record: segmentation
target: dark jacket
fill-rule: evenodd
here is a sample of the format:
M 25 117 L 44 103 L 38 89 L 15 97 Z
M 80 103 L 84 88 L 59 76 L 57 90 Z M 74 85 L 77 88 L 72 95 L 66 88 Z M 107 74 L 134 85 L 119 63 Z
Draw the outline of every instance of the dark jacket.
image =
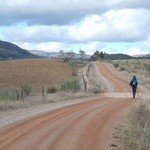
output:
M 131 82 L 130 80 L 130 85 L 133 87 L 137 87 L 138 83 L 137 79 L 136 78 L 132 78 Z

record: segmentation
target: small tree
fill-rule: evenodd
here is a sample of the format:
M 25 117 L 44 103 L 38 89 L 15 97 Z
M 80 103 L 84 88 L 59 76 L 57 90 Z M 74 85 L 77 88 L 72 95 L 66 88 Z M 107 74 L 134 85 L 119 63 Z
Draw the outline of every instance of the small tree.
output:
M 91 59 L 95 61 L 100 59 L 103 60 L 104 58 L 104 54 L 101 50 L 101 52 L 97 51 L 95 51 L 93 55 L 92 54 Z
M 83 60 L 85 56 L 85 51 L 84 51 L 80 49 L 79 51 L 80 57 L 81 62 L 83 63 Z
M 99 54 L 100 59 L 103 60 L 104 58 L 104 53 L 101 51 Z
M 91 59 L 95 61 L 98 60 L 99 56 L 99 51 L 95 51 L 93 55 L 92 54 Z
M 48 95 L 50 92 L 50 94 L 55 93 L 57 92 L 57 88 L 55 87 L 48 87 L 47 90 Z
M 66 53 L 66 59 L 64 60 L 68 61 L 72 60 L 74 58 L 75 54 L 71 49 L 70 51 Z
M 63 60 L 65 60 L 66 55 L 64 51 L 62 50 L 60 50 L 58 55 L 60 55 L 58 57 Z
M 76 92 L 80 90 L 80 88 L 79 81 L 76 79 L 73 79 L 65 81 L 64 82 L 62 85 L 62 90 L 65 91 L 69 91 Z
M 72 71 L 72 75 L 75 75 L 75 68 L 77 64 L 78 63 L 74 60 L 70 60 L 69 63 L 70 68 L 71 66 Z
M 30 94 L 31 90 L 31 86 L 26 82 L 27 83 L 24 83 L 21 85 L 23 92 L 25 95 L 26 96 L 28 96 Z
M 75 55 L 75 53 L 71 50 L 67 52 L 65 52 L 62 50 L 60 50 L 59 53 L 59 58 L 67 62 L 68 62 L 68 61 L 73 59 Z

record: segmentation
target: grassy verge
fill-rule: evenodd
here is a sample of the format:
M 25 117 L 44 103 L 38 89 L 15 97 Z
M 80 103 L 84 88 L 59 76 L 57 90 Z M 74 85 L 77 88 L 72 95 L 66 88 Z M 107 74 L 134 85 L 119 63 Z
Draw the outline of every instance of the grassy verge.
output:
M 120 141 L 122 145 L 121 148 L 123 150 L 149 150 L 150 148 L 150 102 L 148 102 L 144 104 L 142 102 L 138 107 L 134 107 L 128 114 L 126 119 L 122 125 L 121 126 L 120 137 Z
M 118 143 L 119 143 L 120 149 L 125 150 L 146 150 L 150 149 L 150 102 L 144 102 L 146 103 L 141 103 L 138 107 L 134 107 L 128 114 L 125 118 L 126 118 L 124 122 L 123 122 L 121 126 L 121 130 L 117 131 L 115 131 L 115 135 L 116 135 L 120 138 L 115 142 Z M 134 59 L 132 60 L 119 60 L 111 61 L 111 62 L 116 69 L 120 71 L 122 71 L 122 73 L 130 78 L 132 78 L 133 75 L 136 75 L 139 82 L 139 85 L 146 87 L 146 89 L 150 90 L 150 60 L 146 59 Z
M 34 95 L 31 95 L 27 97 L 26 98 L 24 101 L 16 101 L 18 100 L 10 101 L 0 101 L 0 112 L 7 111 L 16 110 L 18 109 L 29 108 L 33 106 L 36 106 L 46 104 L 58 102 L 66 100 L 71 100 L 81 98 L 92 96 L 93 96 L 93 93 L 78 92 L 74 93 L 76 92 L 70 92 L 58 91 L 60 92 L 49 94 L 45 93 L 44 100 L 43 97 L 41 94 L 37 95 L 38 94 Z
M 79 80 L 78 77 L 73 77 L 69 79 L 62 82 L 61 86 L 52 87 L 44 88 L 44 94 L 42 91 L 38 93 L 30 93 L 31 91 L 31 89 L 29 85 L 28 84 L 24 84 L 21 86 L 22 92 L 21 91 L 13 90 L 6 90 L 0 91 L 0 111 L 4 111 L 15 110 L 24 108 L 28 108 L 34 106 L 51 103 L 53 103 L 65 100 L 70 100 L 87 97 L 94 95 L 92 93 L 88 93 L 82 92 L 80 90 Z M 22 96 L 22 100 L 20 97 Z M 18 96 L 19 98 L 17 98 Z
M 127 75 L 131 77 L 132 79 L 133 74 L 134 76 L 135 74 L 140 82 L 140 84 L 144 85 L 146 88 L 150 90 L 150 59 L 133 59 L 129 60 L 117 60 L 111 61 L 112 64 L 117 70 L 122 71 Z

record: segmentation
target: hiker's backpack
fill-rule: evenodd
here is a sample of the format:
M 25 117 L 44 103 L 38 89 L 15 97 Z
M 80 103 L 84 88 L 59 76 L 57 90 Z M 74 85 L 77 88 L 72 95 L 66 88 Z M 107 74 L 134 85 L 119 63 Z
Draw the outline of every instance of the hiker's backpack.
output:
M 136 87 L 134 86 L 137 86 L 137 80 L 133 80 L 132 85 L 132 86 Z

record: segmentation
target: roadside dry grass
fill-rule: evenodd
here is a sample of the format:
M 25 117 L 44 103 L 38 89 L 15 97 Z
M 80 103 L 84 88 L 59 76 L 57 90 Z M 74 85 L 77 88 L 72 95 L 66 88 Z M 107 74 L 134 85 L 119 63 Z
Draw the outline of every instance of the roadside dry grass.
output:
M 105 88 L 102 82 L 102 78 L 100 76 L 97 72 L 98 72 L 97 69 L 93 63 L 89 63 L 83 68 L 82 73 L 84 74 L 82 74 L 84 77 L 84 79 L 86 83 L 87 92 L 91 92 L 95 94 L 104 92 L 105 90 Z M 84 84 L 82 83 L 81 83 L 82 85 Z M 82 88 L 83 90 L 83 87 Z
M 149 150 L 150 148 L 150 103 L 149 101 L 145 103 L 140 103 L 140 105 L 135 107 L 128 113 L 126 118 L 125 119 L 123 123 L 120 127 L 119 136 L 121 145 L 121 149 L 124 150 Z
M 93 93 L 77 92 L 78 93 L 70 92 L 65 92 L 59 91 L 59 92 L 51 94 L 45 94 L 44 98 L 43 100 L 43 96 L 41 94 L 37 95 L 39 94 L 34 94 L 27 97 L 26 98 L 24 101 L 25 102 L 19 101 L 0 101 L 0 109 L 1 113 L 2 111 L 15 110 L 25 108 L 29 108 L 33 106 L 35 106 L 35 107 L 39 105 L 45 104 L 54 103 L 62 101 L 77 99 L 82 98 L 89 97 L 94 95 Z
M 118 129 L 119 130 L 116 130 L 114 134 L 117 139 L 116 143 L 119 143 L 120 148 L 117 147 L 116 149 L 127 150 L 149 150 L 150 148 L 150 99 L 145 102 L 140 103 L 140 104 L 135 107 L 133 107 L 129 113 L 125 116 L 124 115 L 125 118 Z M 111 62 L 116 69 L 120 71 L 129 78 L 130 77 L 131 79 L 133 75 L 136 75 L 140 85 L 144 86 L 149 92 L 150 88 L 150 60 L 146 59 L 136 59 L 132 60 L 127 60 L 113 61 Z
M 111 62 L 116 69 L 123 72 L 126 75 L 131 78 L 134 75 L 136 75 L 138 80 L 139 80 L 139 83 L 149 90 L 150 90 L 150 59 L 133 59 L 129 60 L 117 60 L 111 61 Z

